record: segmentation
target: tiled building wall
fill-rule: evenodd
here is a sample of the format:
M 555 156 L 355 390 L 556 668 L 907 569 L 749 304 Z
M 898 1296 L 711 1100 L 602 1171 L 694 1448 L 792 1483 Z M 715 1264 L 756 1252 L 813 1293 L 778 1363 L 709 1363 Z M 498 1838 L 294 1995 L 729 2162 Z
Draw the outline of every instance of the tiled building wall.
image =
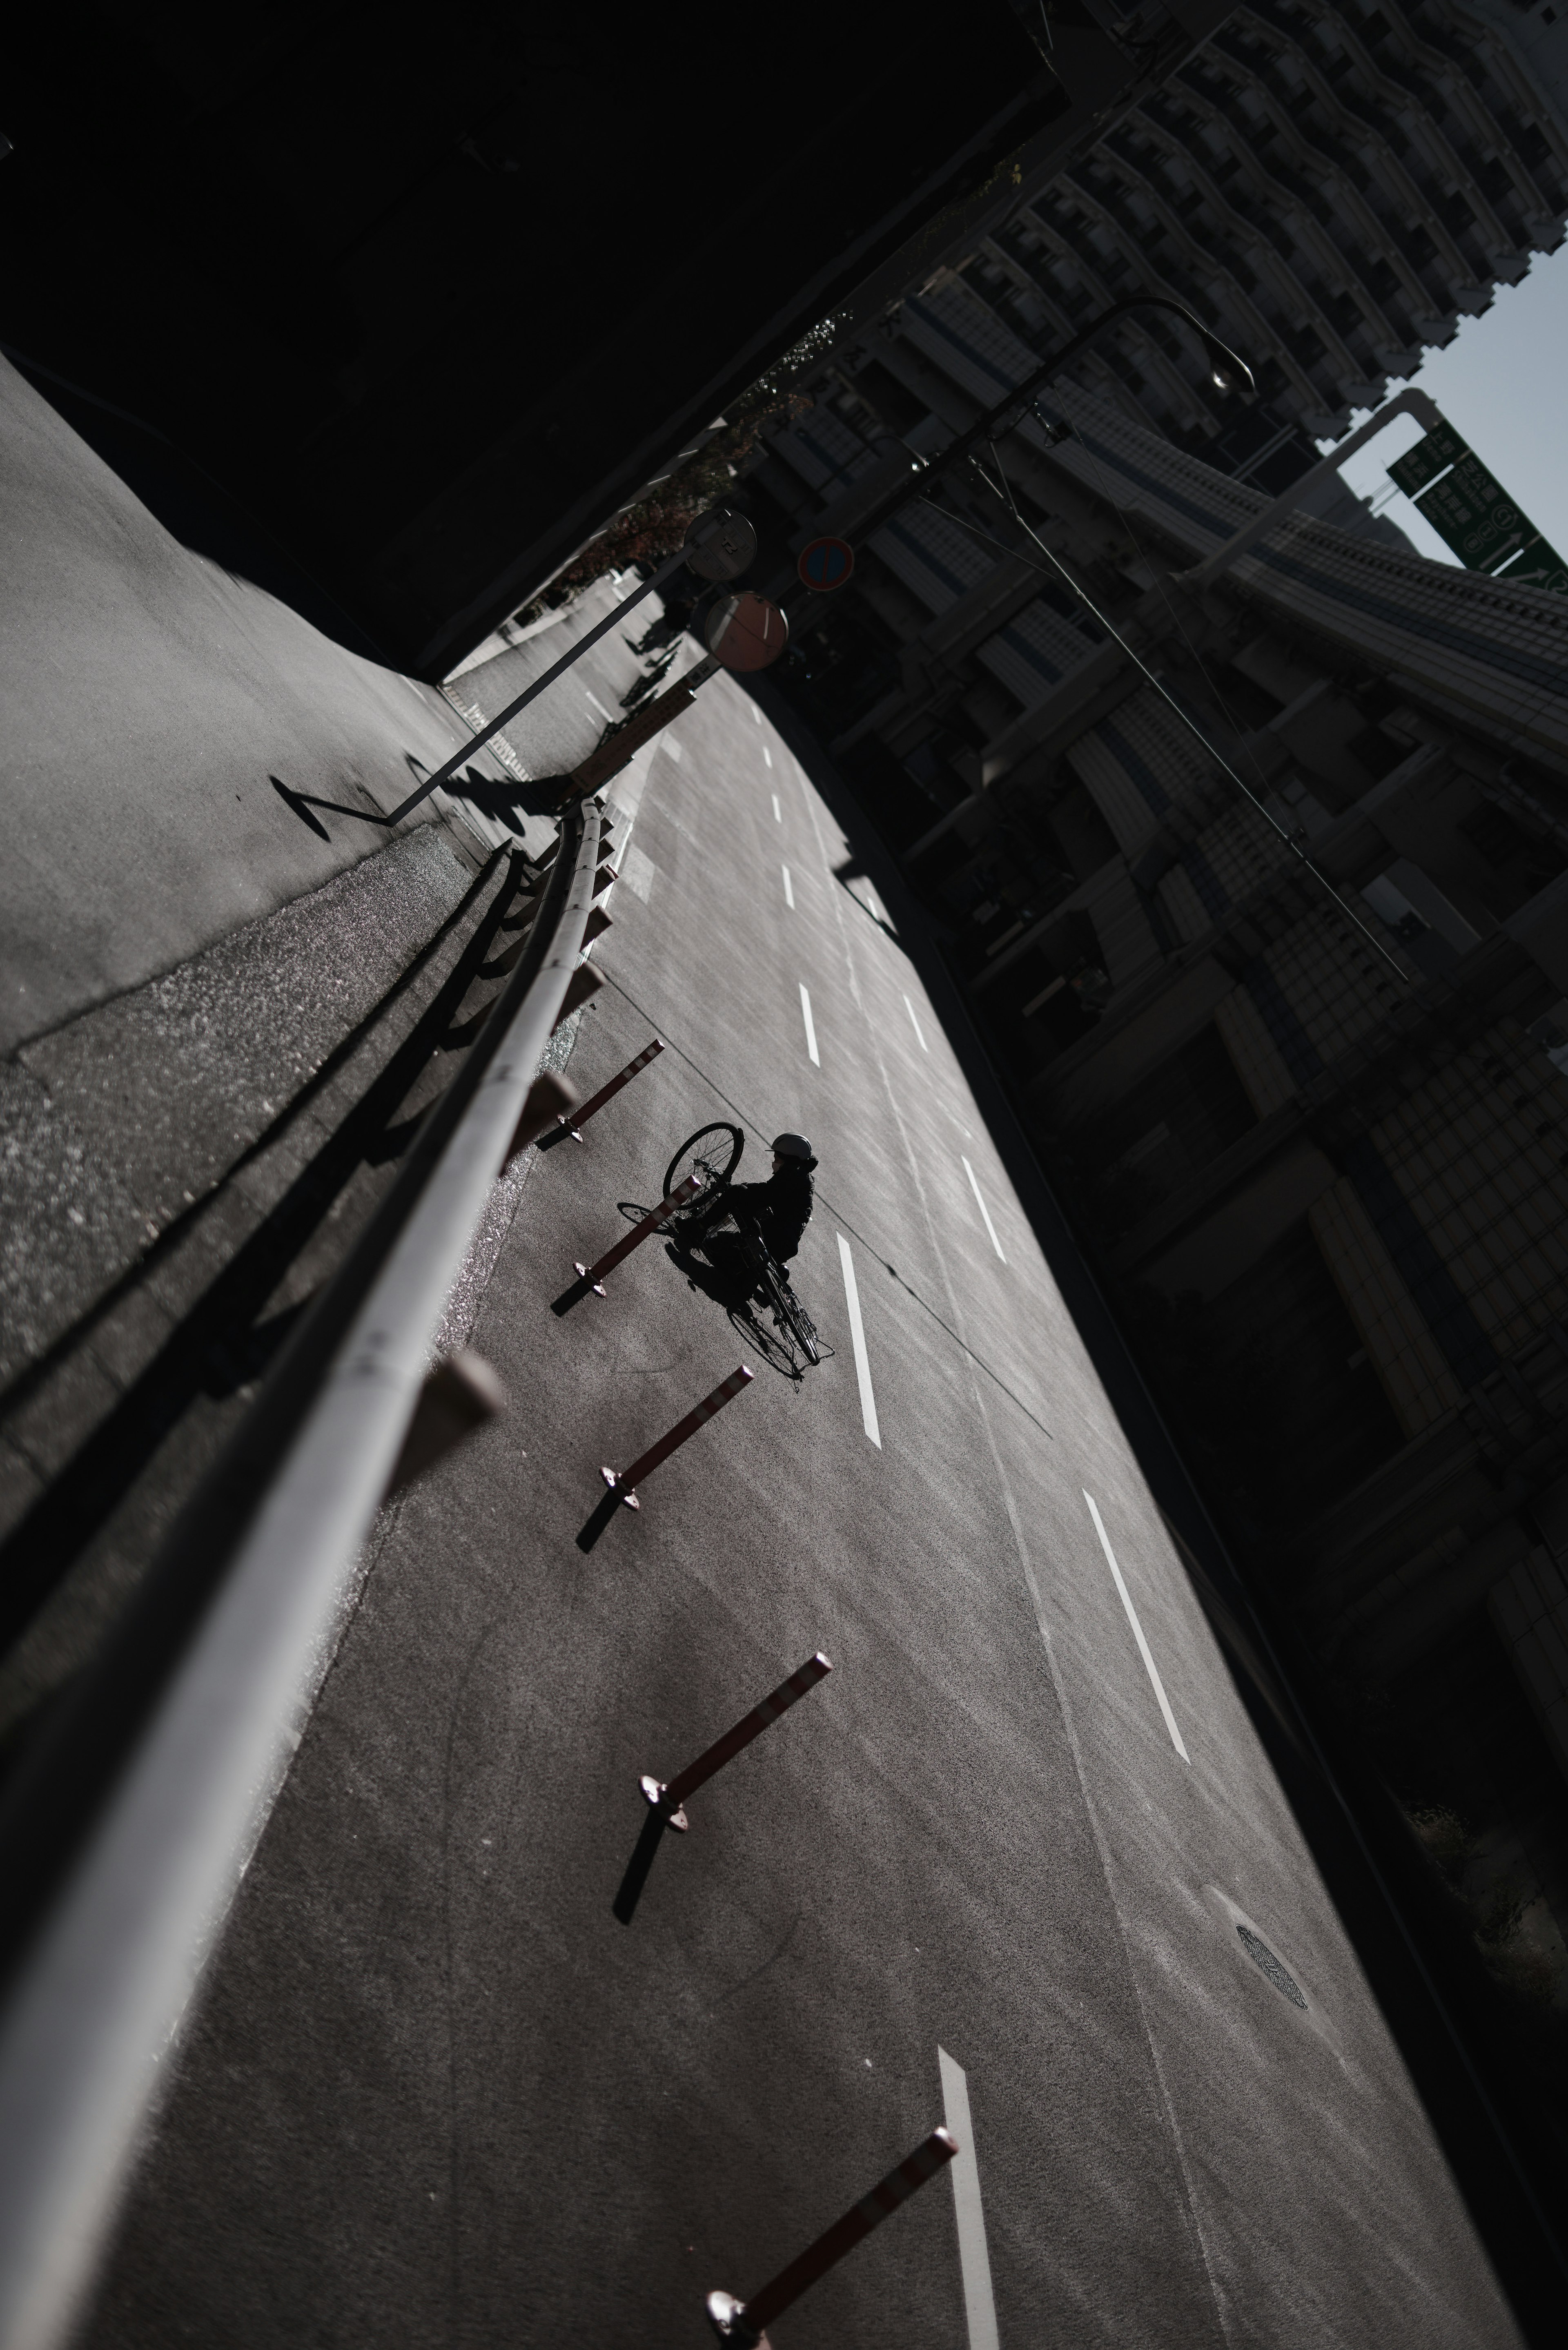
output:
M 1090 313 L 1136 291 L 1172 296 L 1207 317 L 1252 360 L 1271 414 L 1322 436 L 1343 429 L 1351 407 L 1375 404 L 1390 377 L 1411 373 L 1423 347 L 1449 340 L 1460 316 L 1485 307 L 1494 284 L 1517 279 L 1532 252 L 1556 246 L 1568 202 L 1568 147 L 1562 97 L 1568 35 L 1547 12 L 1469 7 L 1462 1 L 1249 0 L 1172 78 L 991 238 L 965 274 L 1029 343 L 1059 340 Z M 1197 449 L 1228 427 L 1195 347 L 1166 323 L 1145 317 L 1122 328 L 1116 350 L 1084 361 L 1080 380 Z
M 1463 1393 L 1444 1354 L 1352 1180 L 1344 1176 L 1309 1211 L 1310 1227 L 1407 1437 L 1416 1437 L 1461 1401 Z
M 1454 1342 L 1455 1356 L 1488 1369 L 1568 1311 L 1568 1083 L 1514 1023 L 1503 1023 L 1408 1093 L 1397 1110 L 1373 1128 L 1367 1139 L 1399 1190 L 1455 1292 L 1452 1311 L 1467 1317 Z
M 1537 1549 L 1494 1586 L 1489 1599 L 1490 1613 L 1560 1766 L 1568 1776 L 1568 1584 L 1562 1568 L 1544 1547 Z
M 1518 1024 L 1505 1020 L 1407 1092 L 1396 1108 L 1341 1149 L 1342 1178 L 1311 1214 L 1312 1228 L 1407 1434 L 1420 1433 L 1543 1331 L 1556 1331 L 1568 1356 L 1568 1082 Z M 1216 1012 L 1217 1024 L 1262 1115 L 1290 1098 L 1283 1056 L 1272 1054 L 1258 1033 L 1265 1027 L 1251 990 L 1240 990 Z
M 1340 1180 L 1311 1212 L 1310 1227 L 1407 1434 L 1429 1427 L 1565 1305 L 1561 1227 L 1568 1198 L 1553 1102 L 1568 1087 L 1520 1030 L 1500 1028 L 1484 1047 L 1413 1087 L 1397 1111 L 1342 1147 Z M 1353 918 L 1327 900 L 1282 914 L 1268 894 L 1293 860 L 1285 839 L 1152 687 L 1142 687 L 1065 744 L 1057 775 L 1081 782 L 1120 854 L 1064 903 L 1089 913 L 1115 994 L 1147 985 L 1168 948 L 1198 949 L 1259 898 L 1275 906 L 1232 991 L 1213 1010 L 1214 1027 L 1259 1118 L 1267 1118 L 1329 1081 L 1348 1053 L 1392 1035 L 1391 1024 L 1424 982 L 1370 906 L 1346 889 Z M 1376 546 L 1300 515 L 1228 575 L 1227 591 L 1256 605 L 1259 627 L 1296 629 L 1320 677 L 1337 643 L 1361 668 L 1378 667 L 1428 713 L 1459 712 L 1505 747 L 1527 742 L 1568 766 L 1568 610 L 1560 600 Z M 1064 442 L 1027 421 L 1021 436 L 1127 526 L 1136 552 L 1167 565 L 1212 551 L 1262 507 L 1262 494 L 1220 475 L 1083 390 L 1056 389 L 1044 407 L 1074 428 Z M 948 280 L 904 303 L 895 339 L 971 401 L 992 401 L 1033 364 L 1029 347 L 970 286 Z M 956 522 L 917 507 L 871 542 L 886 565 L 933 616 L 983 585 L 997 558 Z M 981 644 L 976 658 L 1023 714 L 1048 705 L 1054 687 L 1093 650 L 1093 636 L 1043 597 Z M 874 462 L 869 443 L 820 411 L 779 444 L 803 475 L 831 484 Z M 1279 764 L 1277 742 L 1258 795 L 1288 827 L 1315 781 Z M 1039 972 L 1011 960 L 987 979 L 990 1003 L 1039 997 Z M 1319 829 L 1331 819 L 1314 797 L 1307 819 Z
M 1416 1689 L 1428 1640 L 1464 1624 L 1428 1690 L 1439 1758 L 1469 1706 L 1534 1736 L 1485 1626 L 1490 1618 L 1561 1760 L 1568 1757 L 1568 1589 L 1518 1500 L 1568 1468 L 1568 1007 L 1552 958 L 1551 858 L 1532 852 L 1508 884 L 1469 891 L 1489 810 L 1568 815 L 1568 604 L 1419 558 L 1298 513 L 1210 588 L 1179 577 L 1262 511 L 1266 494 L 1199 455 L 1222 421 L 1179 332 L 1138 328 L 1137 369 L 1052 388 L 1002 452 L 1044 536 L 1210 738 L 1199 743 L 1158 691 L 1108 667 L 1102 629 L 1052 589 L 1016 608 L 1027 577 L 954 519 L 912 506 L 879 532 L 836 615 L 865 598 L 840 660 L 883 697 L 854 724 L 830 706 L 867 795 L 900 811 L 900 766 L 948 814 L 911 866 L 953 942 L 955 966 L 1076 1213 L 1231 1536 L 1303 1619 L 1333 1628 L 1334 1670 Z M 1337 10 L 1316 0 L 1251 0 L 1189 75 L 961 275 L 932 280 L 843 362 L 817 409 L 774 442 L 773 473 L 799 543 L 831 500 L 888 457 L 893 430 L 929 452 L 1031 372 L 1038 352 L 1119 296 L 1153 285 L 1171 290 L 1278 370 L 1264 389 L 1279 412 L 1323 423 L 1376 386 L 1561 233 L 1568 151 L 1540 88 L 1521 94 L 1501 0 Z M 1567 1858 L 1530 1811 L 1552 1766 L 1524 1755 L 1439 1795 L 1507 1843 Z M 1347 911 L 1304 877 L 1286 835 L 1334 872 Z M 976 496 L 971 517 L 1016 545 L 1010 525 Z M 1447 52 L 1421 28 L 1476 20 Z M 973 485 L 948 479 L 943 501 L 962 509 Z
M 1477 725 L 1506 747 L 1568 764 L 1568 604 L 1543 590 L 1518 588 L 1358 538 L 1299 513 L 1234 566 L 1227 578 L 1265 612 L 1287 615 L 1353 659 L 1409 680 L 1426 704 Z M 1182 547 L 1194 561 L 1216 549 L 1270 502 L 1245 483 L 1226 478 L 1088 394 L 1056 385 L 1041 403 L 1046 413 L 1072 424 L 1072 437 L 1051 449 L 1052 462 L 1115 509 L 1136 540 L 1147 531 L 1151 554 Z M 1035 355 L 963 286 L 949 284 L 902 306 L 898 333 L 972 399 L 990 404 L 1025 376 Z M 1026 421 L 1020 434 L 1046 448 L 1044 431 Z

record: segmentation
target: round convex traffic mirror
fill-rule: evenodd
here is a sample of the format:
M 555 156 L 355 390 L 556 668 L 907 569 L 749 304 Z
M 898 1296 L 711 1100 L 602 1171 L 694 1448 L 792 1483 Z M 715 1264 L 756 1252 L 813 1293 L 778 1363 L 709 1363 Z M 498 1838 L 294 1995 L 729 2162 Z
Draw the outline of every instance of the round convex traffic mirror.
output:
M 764 669 L 779 658 L 787 647 L 789 627 L 784 611 L 753 591 L 747 590 L 720 600 L 708 619 L 706 633 L 710 652 L 725 668 L 738 672 Z
M 717 582 L 733 580 L 749 567 L 757 551 L 756 532 L 744 515 L 719 507 L 696 518 L 689 528 L 684 544 L 688 568 L 705 579 Z

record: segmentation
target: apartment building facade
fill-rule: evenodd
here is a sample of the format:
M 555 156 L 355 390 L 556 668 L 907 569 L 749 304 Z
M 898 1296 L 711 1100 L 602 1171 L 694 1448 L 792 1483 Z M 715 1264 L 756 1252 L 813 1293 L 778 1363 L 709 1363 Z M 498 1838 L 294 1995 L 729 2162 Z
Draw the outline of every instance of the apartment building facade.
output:
M 1010 487 L 1043 543 L 1139 656 L 1134 661 L 979 484 L 945 479 L 859 547 L 855 586 L 800 636 L 786 684 L 834 748 L 936 917 L 981 1032 L 1224 1531 L 1280 1617 L 1294 1626 L 1415 1818 L 1455 1822 L 1475 1898 L 1519 1888 L 1509 1957 L 1542 1996 L 1568 2000 L 1568 606 L 1295 513 L 1232 564 L 1214 558 L 1268 501 L 1087 390 L 1065 385 L 1001 445 Z M 956 277 L 908 300 L 888 331 L 864 343 L 746 484 L 760 519 L 791 545 L 820 528 L 844 531 L 889 476 L 888 434 L 933 449 L 1028 371 L 1033 351 Z
M 1078 370 L 1078 380 L 1188 450 L 1281 488 L 1309 461 L 1313 437 L 1333 437 L 1438 345 L 1562 238 L 1568 207 L 1568 8 L 1501 0 L 1247 0 L 1168 80 L 1028 202 L 965 263 L 964 276 L 1027 345 L 1048 348 L 1114 301 L 1139 292 L 1172 295 L 1207 317 L 1255 365 L 1262 399 L 1241 417 L 1226 411 L 1193 342 L 1155 314 L 1132 322 Z

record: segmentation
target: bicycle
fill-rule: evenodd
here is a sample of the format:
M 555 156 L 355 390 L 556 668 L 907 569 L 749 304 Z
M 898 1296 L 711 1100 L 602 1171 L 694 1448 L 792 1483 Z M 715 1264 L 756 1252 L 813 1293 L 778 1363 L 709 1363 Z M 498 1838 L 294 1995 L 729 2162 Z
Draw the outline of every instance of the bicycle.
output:
M 728 1226 L 738 1238 L 746 1269 L 753 1276 L 753 1289 L 743 1304 L 726 1308 L 732 1326 L 750 1341 L 765 1362 L 798 1385 L 805 1369 L 832 1357 L 805 1305 L 794 1293 L 785 1268 L 774 1259 L 760 1234 L 722 1206 L 744 1148 L 744 1135 L 738 1126 L 722 1121 L 698 1130 L 678 1148 L 665 1173 L 663 1196 L 669 1198 L 680 1182 L 696 1174 L 704 1187 L 689 1206 L 672 1217 L 669 1227 L 675 1250 L 681 1255 L 702 1247 L 709 1233 Z M 761 1312 L 771 1316 L 772 1329 L 761 1319 Z

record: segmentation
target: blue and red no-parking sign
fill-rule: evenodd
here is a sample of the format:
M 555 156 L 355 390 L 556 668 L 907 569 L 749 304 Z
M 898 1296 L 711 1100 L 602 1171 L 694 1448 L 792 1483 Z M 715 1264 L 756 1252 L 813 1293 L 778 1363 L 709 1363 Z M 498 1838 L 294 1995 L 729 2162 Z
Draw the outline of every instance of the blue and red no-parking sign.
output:
M 854 551 L 847 542 L 835 536 L 823 536 L 811 541 L 802 551 L 797 561 L 798 577 L 807 588 L 818 593 L 830 592 L 848 582 L 854 568 Z

